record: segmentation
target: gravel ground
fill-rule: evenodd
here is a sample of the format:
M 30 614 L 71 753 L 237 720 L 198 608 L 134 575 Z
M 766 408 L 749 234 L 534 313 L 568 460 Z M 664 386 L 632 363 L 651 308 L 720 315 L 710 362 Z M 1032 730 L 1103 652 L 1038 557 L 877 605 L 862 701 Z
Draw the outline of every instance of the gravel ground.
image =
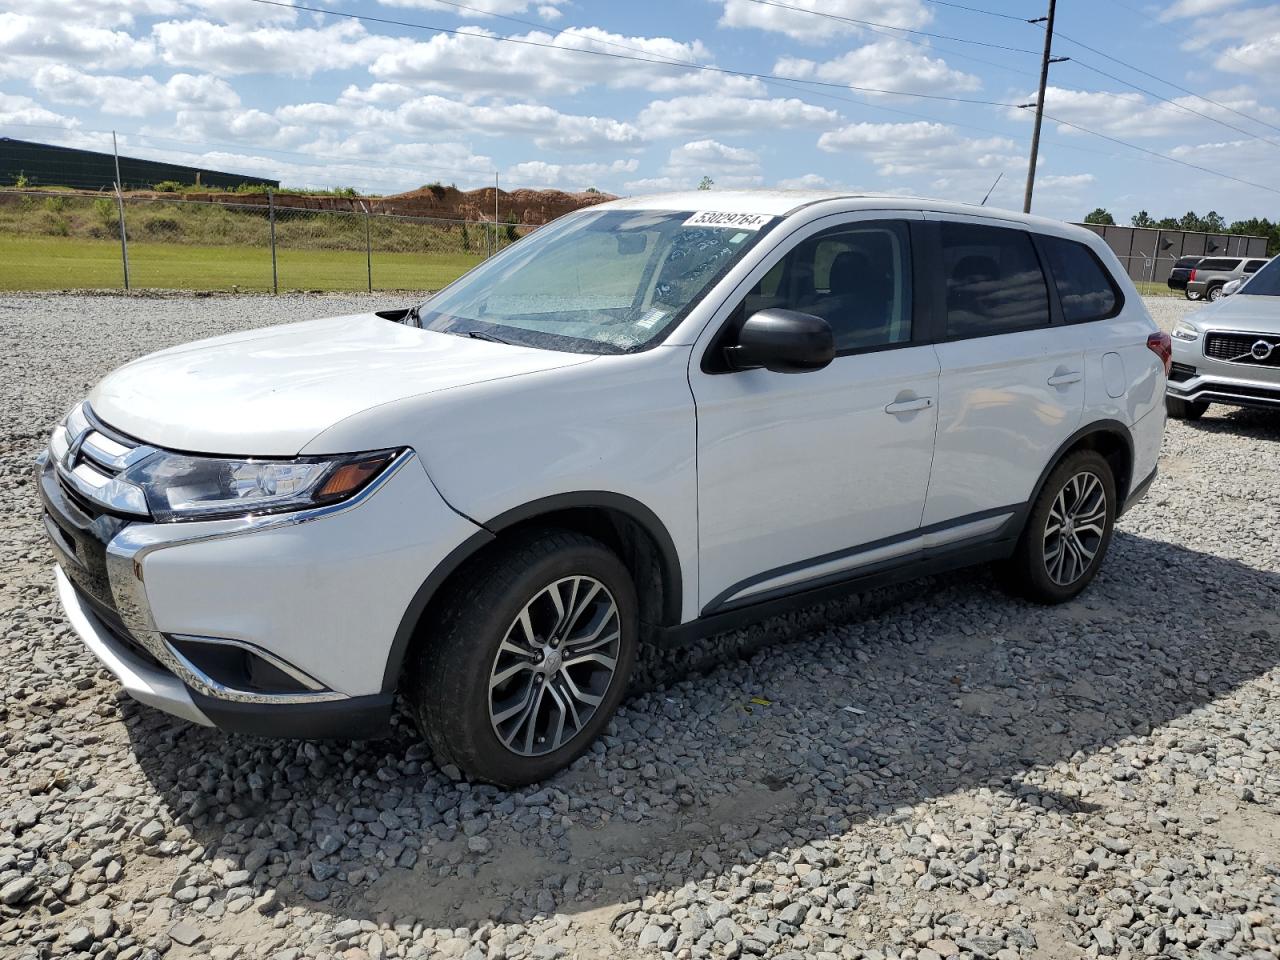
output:
M 882 591 L 647 660 L 645 688 L 625 704 L 604 742 L 560 777 L 513 793 L 468 784 L 436 766 L 405 725 L 388 741 L 359 744 L 268 742 L 199 729 L 129 702 L 71 634 L 55 602 L 29 472 L 52 422 L 97 379 L 126 358 L 197 336 L 394 301 L 340 297 L 137 299 L 56 296 L 0 298 L 0 690 L 0 956 L 371 958 L 747 957 L 906 959 L 1123 957 L 1280 957 L 1280 418 L 1215 409 L 1199 424 L 1170 424 L 1160 478 L 1144 502 L 1123 519 L 1101 576 L 1077 602 L 1047 610 L 1004 597 L 981 569 Z M 1153 303 L 1166 327 L 1188 303 L 1162 299 Z

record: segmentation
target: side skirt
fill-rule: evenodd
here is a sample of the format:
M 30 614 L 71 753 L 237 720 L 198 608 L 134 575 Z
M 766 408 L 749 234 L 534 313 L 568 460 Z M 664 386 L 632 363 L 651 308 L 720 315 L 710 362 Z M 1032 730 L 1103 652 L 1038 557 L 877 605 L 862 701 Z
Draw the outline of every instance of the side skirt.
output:
M 707 636 L 734 629 L 798 608 L 828 602 L 851 594 L 967 567 L 1008 558 L 1016 546 L 1017 536 L 941 548 L 857 570 L 853 575 L 837 581 L 803 587 L 792 593 L 704 615 L 695 620 L 658 631 L 655 640 L 663 647 L 677 647 Z M 1007 524 L 1005 529 L 1021 530 L 1019 524 Z

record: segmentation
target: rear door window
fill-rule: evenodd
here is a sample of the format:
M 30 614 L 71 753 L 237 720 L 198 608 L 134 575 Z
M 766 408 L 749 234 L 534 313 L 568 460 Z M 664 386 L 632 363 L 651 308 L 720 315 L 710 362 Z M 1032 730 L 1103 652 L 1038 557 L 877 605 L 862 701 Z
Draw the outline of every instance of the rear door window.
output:
M 1046 254 L 1048 265 L 1058 293 L 1064 320 L 1069 323 L 1086 322 L 1108 318 L 1115 315 L 1120 303 L 1120 295 L 1109 273 L 1090 249 L 1082 243 L 1061 238 L 1041 235 L 1039 239 Z
M 1251 274 L 1256 272 L 1264 266 L 1268 261 L 1264 259 L 1256 259 L 1247 261 L 1244 267 L 1244 272 L 1247 274 Z
M 1030 236 L 1024 231 L 1011 228 L 947 221 L 941 222 L 941 240 L 946 291 L 946 335 L 950 338 L 977 337 L 1045 326 L 1050 324 L 1049 300 L 1045 278 Z

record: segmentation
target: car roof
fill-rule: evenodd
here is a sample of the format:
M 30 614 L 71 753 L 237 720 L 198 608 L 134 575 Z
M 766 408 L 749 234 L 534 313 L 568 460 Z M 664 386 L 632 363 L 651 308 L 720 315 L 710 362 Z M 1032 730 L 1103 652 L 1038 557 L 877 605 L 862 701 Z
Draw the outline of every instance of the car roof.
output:
M 842 210 L 876 209 L 911 210 L 960 214 L 1015 222 L 1060 233 L 1065 228 L 1087 234 L 1092 232 L 1057 220 L 991 207 L 949 201 L 893 195 L 855 194 L 836 191 L 801 190 L 693 190 L 631 197 L 611 201 L 588 209 L 617 209 L 749 213 L 773 216 L 789 216 L 820 204 L 837 203 Z

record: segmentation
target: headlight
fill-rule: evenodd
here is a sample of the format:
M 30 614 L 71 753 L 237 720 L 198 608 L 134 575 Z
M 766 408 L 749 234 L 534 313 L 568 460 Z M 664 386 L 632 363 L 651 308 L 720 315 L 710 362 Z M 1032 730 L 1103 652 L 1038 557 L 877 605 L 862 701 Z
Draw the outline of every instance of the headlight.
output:
M 400 451 L 389 450 L 353 455 L 276 460 L 210 458 L 160 452 L 126 470 L 120 479 L 141 488 L 153 518 L 162 522 L 209 519 L 297 510 L 335 503 L 353 497 L 389 465 Z
M 1192 325 L 1184 321 L 1179 321 L 1174 327 L 1172 331 L 1172 336 L 1177 339 L 1185 341 L 1195 341 L 1200 335 L 1199 330 Z

